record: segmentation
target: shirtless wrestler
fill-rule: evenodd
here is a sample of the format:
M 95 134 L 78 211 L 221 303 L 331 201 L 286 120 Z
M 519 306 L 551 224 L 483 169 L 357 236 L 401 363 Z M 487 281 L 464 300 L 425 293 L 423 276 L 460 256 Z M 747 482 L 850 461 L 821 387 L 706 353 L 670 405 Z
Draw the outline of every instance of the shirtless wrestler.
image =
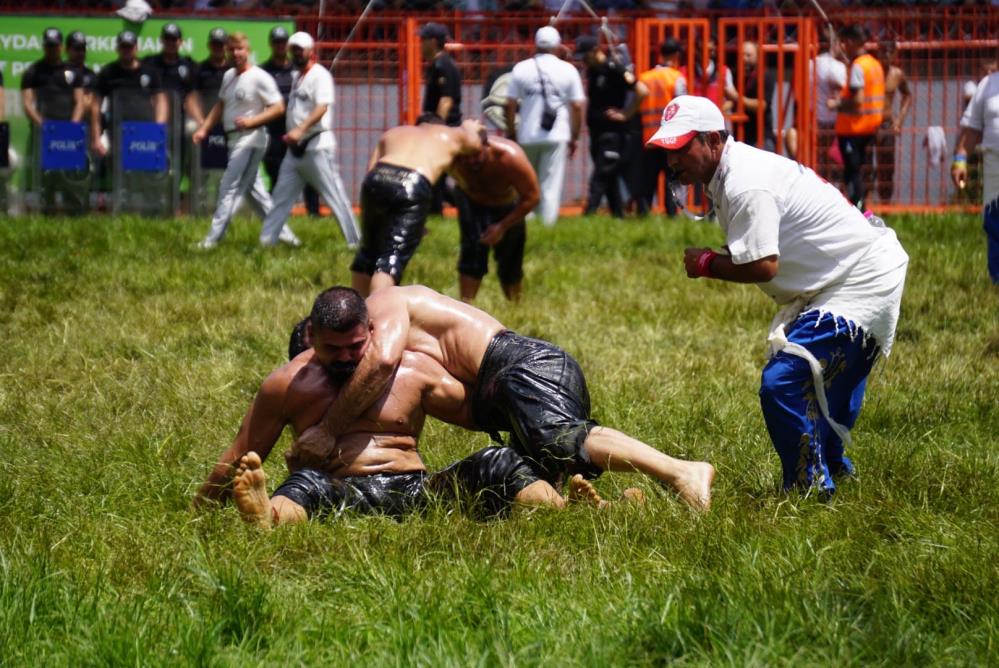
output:
M 644 472 L 676 491 L 692 508 L 708 509 L 715 470 L 709 463 L 678 460 L 614 429 L 598 426 L 590 417 L 590 403 L 585 379 L 576 360 L 553 344 L 514 334 L 487 313 L 422 286 L 407 286 L 382 289 L 367 299 L 370 327 L 356 345 L 364 346 L 357 369 L 326 413 L 323 423 L 326 438 L 346 433 L 349 425 L 384 393 L 406 352 L 423 353 L 438 361 L 453 377 L 471 387 L 470 408 L 474 428 L 492 433 L 510 431 L 512 445 L 541 477 L 556 486 L 571 473 L 594 477 L 606 470 Z
M 491 136 L 478 153 L 458 156 L 448 171 L 457 184 L 458 209 L 460 230 L 459 287 L 461 299 L 467 302 L 474 300 L 488 267 L 489 248 L 492 247 L 497 266 L 497 272 L 504 295 L 511 300 L 518 300 L 522 293 L 523 261 L 526 239 L 525 217 L 540 201 L 540 188 L 538 179 L 525 153 L 515 141 Z
M 472 425 L 466 387 L 446 372 L 436 360 L 426 354 L 405 352 L 382 394 L 346 427 L 333 447 L 324 447 L 321 456 L 308 448 L 296 448 L 286 456 L 292 475 L 276 490 L 273 501 L 267 499 L 261 461 L 267 457 L 286 425 L 301 434 L 320 421 L 366 351 L 368 326 L 362 298 L 349 288 L 334 288 L 321 294 L 314 304 L 307 335 L 313 347 L 269 375 L 263 383 L 231 447 L 225 451 L 196 496 L 196 504 L 228 498 L 232 493 L 245 519 L 264 526 L 295 521 L 341 508 L 398 515 L 423 505 L 430 495 L 474 497 L 489 514 L 499 514 L 512 503 L 562 506 L 563 500 L 548 484 L 536 478 L 512 449 L 488 447 L 438 473 L 428 474 L 416 446 L 427 414 L 457 425 Z M 228 485 L 234 463 L 240 462 L 240 471 L 232 490 Z
M 361 191 L 362 242 L 351 266 L 353 287 L 365 296 L 375 290 L 400 283 L 404 271 L 422 238 L 431 200 L 433 186 L 459 155 L 475 153 L 481 149 L 485 132 L 484 126 L 477 120 L 466 120 L 458 127 L 426 124 L 417 126 L 402 126 L 390 129 L 381 136 L 371 157 Z

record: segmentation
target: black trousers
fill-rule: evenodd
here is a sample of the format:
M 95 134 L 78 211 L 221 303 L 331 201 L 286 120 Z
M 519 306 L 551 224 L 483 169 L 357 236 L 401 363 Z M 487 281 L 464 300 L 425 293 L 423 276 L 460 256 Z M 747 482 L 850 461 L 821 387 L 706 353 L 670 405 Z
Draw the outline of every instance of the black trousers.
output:
M 593 164 L 593 171 L 590 179 L 586 213 L 594 213 L 606 197 L 612 216 L 623 217 L 623 205 L 619 181 L 626 172 L 627 166 L 627 132 L 623 130 L 604 130 L 591 128 L 590 143 L 590 153 Z
M 668 152 L 664 150 L 645 148 L 641 153 L 637 162 L 639 166 L 637 177 L 634 186 L 637 211 L 638 215 L 647 215 L 650 210 L 653 199 L 657 195 L 659 175 L 663 173 L 666 186 L 665 193 L 665 208 L 669 216 L 675 216 L 677 212 L 677 207 L 671 190 L 669 189 L 667 159 Z
M 849 201 L 859 208 L 863 209 L 866 196 L 866 184 L 864 178 L 865 166 L 869 165 L 868 147 L 873 143 L 875 135 L 866 135 L 864 136 L 838 136 L 838 141 L 844 164 L 843 169 L 843 180 L 846 190 L 846 196 Z

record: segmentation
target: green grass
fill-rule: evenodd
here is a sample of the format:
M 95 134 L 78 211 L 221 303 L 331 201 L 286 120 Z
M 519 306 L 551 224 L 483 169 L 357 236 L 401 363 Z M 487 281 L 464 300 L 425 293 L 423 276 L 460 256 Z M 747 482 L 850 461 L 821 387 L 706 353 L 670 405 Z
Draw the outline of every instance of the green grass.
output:
M 209 255 L 191 251 L 207 221 L 4 219 L 0 228 L 0 665 L 452 665 L 456 666 L 709 664 L 714 665 L 996 665 L 999 654 L 999 293 L 987 283 L 979 218 L 970 216 L 891 219 L 912 259 L 896 349 L 889 363 L 876 367 L 851 451 L 861 473 L 829 503 L 779 492 L 779 464 L 767 438 L 756 398 L 767 324 L 775 309 L 757 289 L 683 277 L 682 247 L 720 243 L 717 227 L 692 222 L 564 220 L 553 230 L 530 228 L 526 300 L 518 307 L 505 303 L 491 274 L 478 301 L 514 330 L 555 341 L 577 356 L 588 375 L 597 419 L 680 457 L 710 460 L 718 469 L 713 511 L 701 518 L 638 476 L 606 475 L 597 487 L 611 498 L 630 485 L 641 485 L 651 498 L 647 507 L 536 513 L 484 524 L 438 510 L 400 523 L 378 517 L 319 522 L 262 535 L 244 526 L 233 508 L 200 515 L 187 511 L 192 493 L 231 438 L 263 375 L 283 362 L 289 330 L 324 286 L 348 281 L 349 258 L 333 222 L 296 221 L 305 249 L 263 252 L 254 247 L 258 223 L 238 220 L 225 244 Z M 435 220 L 406 278 L 455 294 L 456 223 Z M 488 443 L 487 437 L 430 422 L 421 443 L 428 465 L 437 468 Z M 272 489 L 283 475 L 281 456 L 266 463 Z

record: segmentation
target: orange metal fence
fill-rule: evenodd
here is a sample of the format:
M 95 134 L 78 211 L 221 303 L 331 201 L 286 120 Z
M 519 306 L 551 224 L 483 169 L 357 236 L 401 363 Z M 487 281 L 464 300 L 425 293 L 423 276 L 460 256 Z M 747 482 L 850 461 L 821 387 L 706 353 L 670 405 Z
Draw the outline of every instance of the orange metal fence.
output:
M 977 82 L 996 59 L 999 8 L 977 7 L 842 12 L 831 17 L 835 24 L 861 23 L 871 31 L 871 50 L 888 41 L 898 43 L 895 64 L 905 75 L 912 98 L 911 109 L 898 132 L 882 131 L 869 175 L 872 202 L 885 210 L 927 210 L 954 207 L 976 202 L 976 180 L 965 193 L 955 194 L 948 181 L 948 159 L 965 101 L 965 82 Z M 765 124 L 773 126 L 774 149 L 814 167 L 836 182 L 839 167 L 830 162 L 828 135 L 823 143 L 816 122 L 816 107 L 825 103 L 824 95 L 816 90 L 811 71 L 826 26 L 813 16 L 756 16 L 662 19 L 616 16 L 608 24 L 618 39 L 628 46 L 638 73 L 654 65 L 657 46 L 667 35 L 681 41 L 688 70 L 707 63 L 706 37 L 717 36 L 718 59 L 731 70 L 735 89 L 742 93 L 751 82 L 741 54 L 747 41 L 759 44 L 761 65 L 753 74 L 757 90 L 764 89 L 764 69 L 773 75 L 775 91 L 766 108 L 749 111 L 741 96 L 726 110 L 736 137 L 763 144 Z M 356 197 L 367 159 L 380 132 L 393 125 L 415 121 L 421 105 L 424 68 L 417 31 L 427 17 L 377 15 L 362 22 L 349 42 L 345 41 L 355 22 L 354 17 L 299 18 L 299 26 L 319 35 L 320 58 L 327 64 L 342 49 L 334 71 L 338 87 L 337 118 L 339 157 L 349 189 Z M 483 84 L 494 69 L 510 65 L 532 54 L 533 32 L 548 21 L 542 16 L 449 14 L 442 18 L 453 38 L 448 47 L 463 76 L 462 111 L 467 116 L 479 116 Z M 572 205 L 583 201 L 590 167 L 587 151 L 581 149 L 569 163 L 563 202 Z M 575 17 L 560 21 L 557 26 L 569 46 L 579 35 L 596 33 L 600 24 L 591 19 Z M 939 137 L 942 130 L 947 147 L 940 162 L 934 162 L 925 140 L 929 133 Z M 751 113 L 755 115 L 757 137 L 745 136 Z M 901 93 L 893 100 L 897 117 Z

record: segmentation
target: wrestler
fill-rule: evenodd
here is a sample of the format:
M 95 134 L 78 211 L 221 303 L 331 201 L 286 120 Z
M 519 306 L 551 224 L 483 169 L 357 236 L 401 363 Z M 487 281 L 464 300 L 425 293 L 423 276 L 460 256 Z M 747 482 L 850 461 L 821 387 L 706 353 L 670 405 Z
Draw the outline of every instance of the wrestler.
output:
M 473 428 L 492 433 L 508 430 L 512 447 L 525 458 L 540 478 L 556 485 L 573 473 L 593 478 L 605 470 L 644 472 L 676 491 L 692 508 L 708 509 L 715 470 L 709 463 L 678 460 L 614 429 L 599 426 L 590 417 L 590 402 L 585 379 L 576 360 L 551 343 L 514 334 L 485 312 L 419 285 L 381 289 L 367 300 L 370 327 L 358 344 L 364 347 L 358 367 L 327 411 L 323 423 L 326 438 L 346 433 L 348 425 L 384 394 L 406 353 L 422 353 L 435 359 L 456 379 L 472 387 L 469 399 Z
M 275 491 L 275 500 L 265 505 L 260 500 L 266 497 L 260 464 L 269 454 L 285 426 L 290 425 L 297 434 L 318 423 L 366 351 L 368 326 L 363 299 L 350 288 L 331 288 L 316 298 L 305 336 L 314 345 L 268 376 L 253 402 L 232 445 L 223 454 L 195 498 L 196 506 L 233 495 L 229 485 L 233 464 L 241 462 L 240 485 L 235 488 L 237 504 L 248 520 L 263 525 L 294 521 L 342 508 L 398 515 L 423 505 L 431 495 L 473 497 L 489 515 L 501 513 L 513 504 L 562 506 L 563 500 L 547 483 L 540 481 L 511 449 L 488 447 L 436 474 L 428 474 L 416 446 L 427 414 L 457 425 L 472 426 L 466 387 L 446 372 L 438 362 L 423 353 L 405 353 L 381 396 L 346 427 L 341 437 L 320 452 L 296 446 L 286 457 L 292 475 Z
M 406 267 L 422 238 L 431 200 L 433 186 L 459 155 L 475 153 L 481 149 L 485 133 L 484 126 L 478 120 L 466 120 L 457 128 L 429 124 L 391 128 L 381 136 L 368 164 L 368 171 L 361 188 L 362 239 L 360 247 L 351 266 L 353 287 L 364 296 L 375 290 L 398 284 Z
M 505 138 L 491 137 L 477 153 L 459 156 L 448 171 L 457 184 L 458 209 L 461 241 L 458 266 L 460 296 L 463 301 L 473 302 L 488 267 L 489 248 L 492 247 L 497 265 L 497 272 L 504 295 L 510 300 L 518 300 L 522 294 L 523 262 L 526 239 L 525 217 L 540 201 L 540 187 L 534 170 L 520 146 Z

